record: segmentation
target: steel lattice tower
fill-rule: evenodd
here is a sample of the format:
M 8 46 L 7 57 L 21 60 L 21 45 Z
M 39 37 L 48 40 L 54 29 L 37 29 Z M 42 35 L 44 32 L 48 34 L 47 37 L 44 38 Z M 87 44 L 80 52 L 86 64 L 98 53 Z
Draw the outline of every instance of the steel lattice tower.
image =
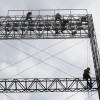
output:
M 55 20 L 56 12 L 57 14 L 58 9 L 49 9 L 47 10 L 29 10 L 33 13 L 31 17 L 31 20 L 29 19 L 25 21 L 26 16 L 26 12 L 28 12 L 28 10 L 9 10 L 7 16 L 0 16 L 0 39 L 2 40 L 7 39 L 58 39 L 85 38 L 90 38 L 91 47 L 92 49 L 92 53 L 95 71 L 96 78 L 92 78 L 92 81 L 93 85 L 91 89 L 87 88 L 84 83 L 85 80 L 77 78 L 73 79 L 73 78 L 44 78 L 38 79 L 39 78 L 30 79 L 32 78 L 26 79 L 28 78 L 22 79 L 0 79 L 0 92 L 7 93 L 12 92 L 67 92 L 71 91 L 72 92 L 77 91 L 81 92 L 86 91 L 98 91 L 99 96 L 99 100 L 100 100 L 100 66 L 99 64 L 100 60 L 99 55 L 99 51 L 95 33 L 93 21 L 92 14 L 88 14 L 86 9 L 59 9 L 59 13 L 61 14 L 61 20 Z M 11 16 L 9 13 L 12 11 L 21 12 L 23 13 L 20 15 L 15 15 Z M 61 23 L 64 19 L 68 21 L 67 22 L 64 28 L 62 27 Z M 85 11 L 85 13 L 79 13 L 79 12 L 83 12 L 81 11 Z M 77 11 L 78 13 L 71 13 Z M 94 86 L 97 85 L 97 87 Z

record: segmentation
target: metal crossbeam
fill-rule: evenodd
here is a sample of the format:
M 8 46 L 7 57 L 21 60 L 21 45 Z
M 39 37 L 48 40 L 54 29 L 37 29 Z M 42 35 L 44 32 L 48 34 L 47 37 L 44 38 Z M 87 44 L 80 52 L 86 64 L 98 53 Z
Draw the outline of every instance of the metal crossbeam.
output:
M 30 18 L 33 20 L 27 19 L 29 20 L 25 20 L 26 18 L 26 16 L 25 15 L 17 16 L 1 16 L 0 19 L 0 39 L 59 39 L 76 38 L 89 38 L 89 26 L 89 21 L 91 17 L 91 14 L 82 14 L 68 15 L 64 14 L 66 15 L 61 15 L 61 19 L 60 21 L 58 20 L 56 21 L 55 19 L 55 15 L 34 15 Z M 68 21 L 65 26 L 64 28 L 61 24 L 64 19 Z
M 96 79 L 94 78 L 92 78 L 92 88 L 87 87 L 86 84 L 87 84 L 85 80 L 77 78 L 73 79 L 74 78 L 28 78 L 30 79 L 26 78 L 24 79 L 0 79 L 0 93 L 15 93 L 24 92 L 22 93 L 27 92 L 81 92 L 94 91 L 98 90 L 97 85 Z

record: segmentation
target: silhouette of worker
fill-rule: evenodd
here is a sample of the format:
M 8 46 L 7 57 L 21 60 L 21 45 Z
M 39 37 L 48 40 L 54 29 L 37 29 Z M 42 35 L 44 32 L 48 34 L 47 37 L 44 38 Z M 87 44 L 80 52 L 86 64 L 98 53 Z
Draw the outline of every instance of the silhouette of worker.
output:
M 31 18 L 32 12 L 28 12 L 26 16 L 26 17 L 25 21 L 29 20 L 32 21 L 32 16 Z
M 61 31 L 62 33 L 65 29 L 66 23 L 68 23 L 68 20 L 63 19 L 61 22 Z
M 87 87 L 90 86 L 88 87 L 92 88 L 91 78 L 89 74 L 90 72 L 90 68 L 89 67 L 85 69 L 83 75 L 83 80 L 84 78 L 87 82 Z M 89 81 L 90 79 L 90 83 Z
M 55 20 L 57 21 L 58 19 L 60 21 L 61 20 L 61 16 L 58 12 L 55 16 Z

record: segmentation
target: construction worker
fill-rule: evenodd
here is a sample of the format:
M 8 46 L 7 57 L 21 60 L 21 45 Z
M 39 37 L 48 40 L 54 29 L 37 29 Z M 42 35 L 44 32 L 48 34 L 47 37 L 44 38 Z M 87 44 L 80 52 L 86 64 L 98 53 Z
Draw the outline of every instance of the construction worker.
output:
M 32 12 L 28 12 L 26 16 L 26 17 L 25 21 L 27 21 L 29 18 L 31 22 L 32 21 L 31 14 L 32 16 Z
M 55 16 L 55 20 L 58 21 L 56 20 L 61 20 L 61 16 L 58 12 Z
M 83 79 L 86 79 L 87 83 L 87 87 L 90 86 L 88 87 L 92 88 L 91 78 L 89 74 L 90 72 L 90 68 L 89 67 L 85 69 L 83 75 Z M 90 78 L 90 83 L 89 81 Z
M 62 33 L 65 29 L 66 23 L 68 23 L 68 20 L 63 19 L 63 21 L 61 23 L 61 31 Z

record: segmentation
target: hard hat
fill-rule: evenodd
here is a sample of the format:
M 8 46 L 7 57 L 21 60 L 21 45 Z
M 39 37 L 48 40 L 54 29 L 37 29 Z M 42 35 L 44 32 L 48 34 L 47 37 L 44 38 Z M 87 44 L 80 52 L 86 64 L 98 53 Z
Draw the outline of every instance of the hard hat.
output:
M 89 69 L 91 68 L 87 67 L 88 70 L 91 70 Z
M 32 12 L 28 12 L 28 14 L 32 14 Z

